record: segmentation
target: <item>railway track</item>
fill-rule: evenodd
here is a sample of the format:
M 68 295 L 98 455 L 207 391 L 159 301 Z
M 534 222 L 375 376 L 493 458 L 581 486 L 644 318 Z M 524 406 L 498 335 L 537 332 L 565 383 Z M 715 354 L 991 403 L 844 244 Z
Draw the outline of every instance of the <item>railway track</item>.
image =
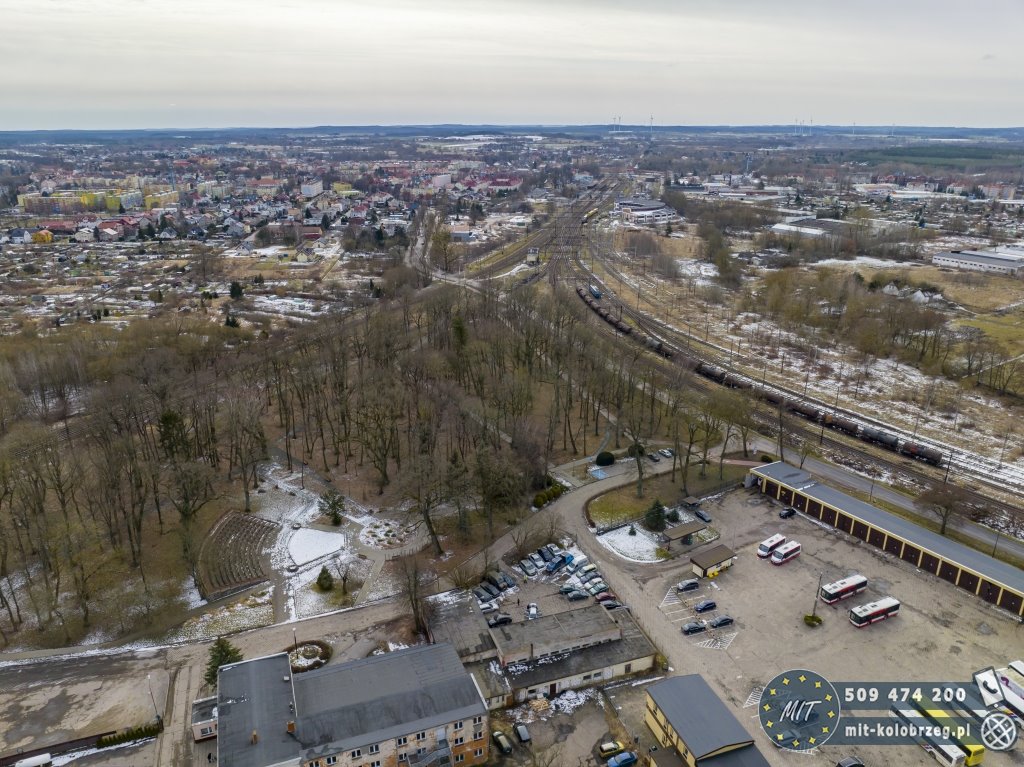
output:
M 577 282 L 597 283 L 602 286 L 610 303 L 614 304 L 622 317 L 627 319 L 641 334 L 661 341 L 672 354 L 672 361 L 649 359 L 646 363 L 656 365 L 671 376 L 680 364 L 690 367 L 693 362 L 701 361 L 727 369 L 733 369 L 732 360 L 719 349 L 648 316 L 617 296 L 608 281 L 597 279 L 578 256 L 570 262 L 566 279 Z M 789 420 L 788 431 L 800 433 L 804 439 L 814 440 L 851 459 L 883 468 L 913 484 L 926 487 L 942 484 L 948 477 L 949 465 L 928 472 L 923 463 L 907 458 L 893 458 L 891 454 L 872 449 L 860 441 L 854 443 L 828 429 L 820 429 L 820 423 L 797 418 Z M 1021 511 L 1018 506 L 980 492 L 975 488 L 961 486 L 971 504 L 988 510 L 994 516 L 1006 521 L 1020 518 Z M 763 404 L 755 407 L 755 416 L 761 428 L 773 433 L 778 427 L 777 409 Z M 818 402 L 823 407 L 892 431 L 891 425 Z M 692 386 L 708 393 L 721 386 L 699 376 L 693 376 Z M 614 264 L 599 256 L 603 268 L 615 279 L 628 283 Z M 805 401 L 814 401 L 778 386 L 768 385 L 784 396 Z M 971 465 L 955 461 L 952 467 L 967 469 Z M 991 484 L 990 477 L 978 477 Z M 611 331 L 613 335 L 621 338 L 622 334 Z

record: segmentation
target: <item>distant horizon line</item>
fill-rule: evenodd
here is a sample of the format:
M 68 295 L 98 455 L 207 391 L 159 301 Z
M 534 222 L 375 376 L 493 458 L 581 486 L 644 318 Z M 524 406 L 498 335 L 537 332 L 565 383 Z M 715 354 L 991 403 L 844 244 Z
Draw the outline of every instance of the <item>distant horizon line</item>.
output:
M 608 132 L 685 130 L 690 129 L 772 129 L 809 131 L 812 135 L 815 130 L 887 131 L 920 129 L 938 131 L 1024 131 L 1024 125 L 993 126 L 989 125 L 892 124 L 858 124 L 793 122 L 777 123 L 701 123 L 656 125 L 636 123 L 453 123 L 382 123 L 279 125 L 273 126 L 247 125 L 188 127 L 179 126 L 120 128 L 103 127 L 85 128 L 22 128 L 0 129 L 0 134 L 81 133 L 116 133 L 139 132 L 161 133 L 174 132 L 331 130 L 408 129 L 492 129 L 515 130 L 600 129 Z

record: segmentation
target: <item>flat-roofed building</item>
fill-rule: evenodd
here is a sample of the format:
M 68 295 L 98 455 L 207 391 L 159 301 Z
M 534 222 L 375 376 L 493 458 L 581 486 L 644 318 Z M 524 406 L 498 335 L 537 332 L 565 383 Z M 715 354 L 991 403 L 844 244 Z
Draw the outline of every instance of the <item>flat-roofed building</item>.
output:
M 938 253 L 932 257 L 933 265 L 965 270 L 979 271 L 1014 276 L 1018 275 L 1024 267 L 1024 255 L 998 250 L 989 251 L 953 251 Z

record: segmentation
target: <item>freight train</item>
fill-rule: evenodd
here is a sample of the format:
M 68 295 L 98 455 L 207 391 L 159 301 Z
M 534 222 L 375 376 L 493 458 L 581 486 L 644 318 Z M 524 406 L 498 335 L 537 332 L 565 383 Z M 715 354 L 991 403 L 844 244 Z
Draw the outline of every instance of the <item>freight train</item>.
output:
M 611 308 L 600 301 L 601 291 L 594 285 L 590 285 L 588 290 L 579 286 L 576 291 L 580 298 L 599 316 L 618 331 L 626 335 L 632 335 L 652 351 L 666 358 L 671 358 L 672 352 L 661 340 L 638 331 L 634 332 L 633 327 L 615 315 Z
M 815 423 L 819 423 L 865 441 L 873 443 L 910 457 L 938 466 L 942 464 L 943 454 L 938 450 L 902 438 L 881 429 L 857 423 L 847 418 L 830 412 L 812 403 L 789 398 L 737 374 L 728 372 L 704 362 L 697 362 L 695 369 L 698 374 L 728 387 L 751 390 L 767 402 L 795 413 Z
M 944 458 L 942 451 L 904 439 L 886 431 L 870 426 L 858 424 L 847 418 L 830 412 L 810 402 L 789 398 L 769 388 L 760 385 L 746 377 L 730 372 L 691 357 L 687 357 L 690 366 L 699 374 L 722 385 L 732 388 L 749 390 L 770 404 L 782 407 L 803 417 L 854 437 L 889 449 L 900 454 L 923 461 L 935 466 L 942 465 Z M 595 286 L 591 285 L 589 290 L 582 287 L 577 288 L 577 293 L 584 302 L 603 319 L 624 334 L 633 336 L 650 349 L 666 358 L 673 357 L 672 349 L 658 339 L 640 332 L 634 333 L 632 327 L 614 316 L 609 307 L 600 301 L 600 291 L 595 291 L 598 298 L 594 298 Z

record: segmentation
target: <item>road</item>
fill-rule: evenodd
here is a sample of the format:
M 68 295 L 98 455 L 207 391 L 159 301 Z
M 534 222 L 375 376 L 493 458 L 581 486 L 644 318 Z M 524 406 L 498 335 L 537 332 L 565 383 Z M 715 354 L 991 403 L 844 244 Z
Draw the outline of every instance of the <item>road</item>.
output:
M 914 504 L 913 500 L 904 494 L 869 478 L 849 471 L 837 465 L 808 456 L 804 464 L 805 470 L 829 484 L 863 493 L 903 510 L 918 519 L 936 521 L 935 518 L 921 512 Z M 955 518 L 948 523 L 949 528 L 973 540 L 979 550 L 989 554 L 996 550 L 1011 554 L 1015 557 L 1024 559 L 1024 542 L 973 522 L 969 519 Z M 760 438 L 754 441 L 755 450 L 777 451 L 776 443 Z

